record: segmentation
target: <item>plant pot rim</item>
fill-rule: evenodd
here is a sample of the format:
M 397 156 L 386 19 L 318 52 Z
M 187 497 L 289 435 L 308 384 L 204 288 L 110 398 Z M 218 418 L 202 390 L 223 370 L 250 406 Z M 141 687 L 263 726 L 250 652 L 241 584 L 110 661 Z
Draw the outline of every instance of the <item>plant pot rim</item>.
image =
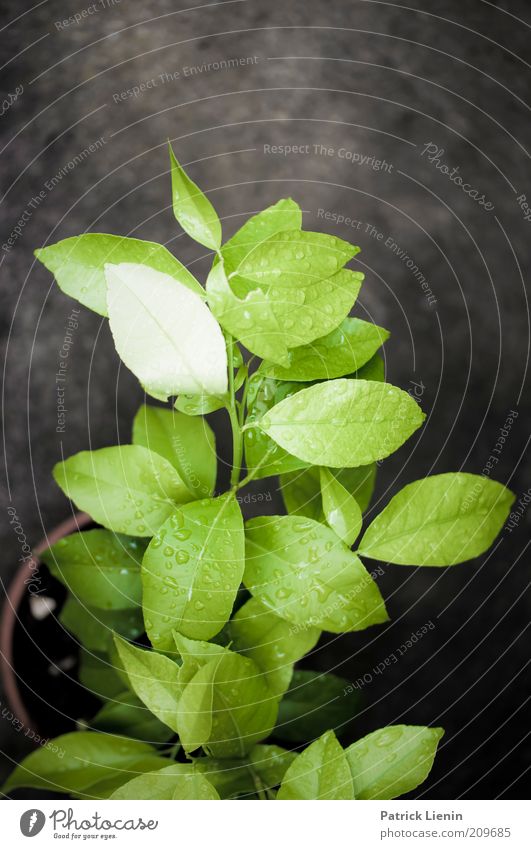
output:
M 13 653 L 14 635 L 20 605 L 28 589 L 28 576 L 32 575 L 40 563 L 39 554 L 62 538 L 87 526 L 93 521 L 88 514 L 79 512 L 73 515 L 55 527 L 33 548 L 32 555 L 22 563 L 9 584 L 3 604 L 0 626 L 0 676 L 5 694 L 10 707 L 17 719 L 27 728 L 37 731 L 36 723 L 30 715 L 24 703 L 19 686 L 19 676 L 15 669 Z

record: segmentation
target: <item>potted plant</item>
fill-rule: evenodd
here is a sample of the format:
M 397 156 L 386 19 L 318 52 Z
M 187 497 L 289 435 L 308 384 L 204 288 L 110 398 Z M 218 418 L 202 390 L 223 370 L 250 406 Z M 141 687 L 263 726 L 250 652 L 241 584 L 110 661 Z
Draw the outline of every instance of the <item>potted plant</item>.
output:
M 102 316 L 107 316 L 118 354 L 149 396 L 166 405 L 144 404 L 135 417 L 131 444 L 81 452 L 54 466 L 55 481 L 78 508 L 89 514 L 96 526 L 61 538 L 42 555 L 49 569 L 69 590 L 60 618 L 86 648 L 85 659 L 105 701 L 89 725 L 55 739 L 57 753 L 45 746 L 33 752 L 13 771 L 3 790 L 28 787 L 86 798 L 145 799 L 391 799 L 414 790 L 429 773 L 443 729 L 413 725 L 387 726 L 342 746 L 335 733 L 355 711 L 341 678 L 293 669 L 326 631 L 335 634 L 379 626 L 389 618 L 371 562 L 440 568 L 483 554 L 501 529 L 513 500 L 512 492 L 488 478 L 462 473 L 433 475 L 403 487 L 373 521 L 364 524 L 378 462 L 394 452 L 421 426 L 425 415 L 410 394 L 386 382 L 378 350 L 389 335 L 381 327 L 349 316 L 364 276 L 346 266 L 360 250 L 337 237 L 303 230 L 300 207 L 286 198 L 251 218 L 223 245 L 220 221 L 211 203 L 183 171 L 170 149 L 174 214 L 184 230 L 214 255 L 205 288 L 163 245 L 111 235 L 87 234 L 39 249 L 35 255 L 53 273 L 62 290 Z M 241 491 L 250 481 L 278 475 L 287 514 L 243 519 Z M 204 415 L 225 407 L 232 427 L 233 455 L 230 488 L 216 493 L 217 463 L 214 435 Z

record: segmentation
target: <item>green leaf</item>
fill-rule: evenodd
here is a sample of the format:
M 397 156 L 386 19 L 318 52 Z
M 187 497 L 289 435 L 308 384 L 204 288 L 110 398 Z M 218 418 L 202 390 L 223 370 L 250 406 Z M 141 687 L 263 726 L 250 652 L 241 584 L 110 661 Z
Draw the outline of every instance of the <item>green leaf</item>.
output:
M 258 473 L 254 475 L 258 479 L 306 467 L 304 462 L 288 453 L 274 442 L 260 429 L 253 427 L 244 432 L 244 440 L 246 464 L 250 472 L 260 467 Z M 266 378 L 259 374 L 255 374 L 249 379 L 247 400 L 248 410 L 246 424 L 257 422 L 275 405 L 285 398 L 289 397 L 301 388 L 297 383 L 279 382 Z
M 146 544 L 141 540 L 123 535 L 116 535 L 109 531 L 100 529 L 94 529 L 64 537 L 40 555 L 54 577 L 67 586 L 73 595 L 86 605 L 106 609 L 120 610 L 139 606 L 141 602 L 141 590 L 140 565 Z
M 432 767 L 438 743 L 444 733 L 443 729 L 418 726 L 396 725 L 380 729 L 368 735 L 347 748 L 346 754 L 352 775 L 356 799 L 372 799 L 389 800 L 410 792 L 425 780 Z
M 256 791 L 256 776 L 251 767 L 248 759 L 216 759 L 208 757 L 196 757 L 193 762 L 195 771 L 205 775 L 215 788 L 222 799 L 248 798 L 254 798 Z
M 109 651 L 113 643 L 113 631 L 133 640 L 143 633 L 144 628 L 140 608 L 129 608 L 121 610 L 106 610 L 87 606 L 79 601 L 74 596 L 69 595 L 64 604 L 59 618 L 62 624 L 77 637 L 82 645 L 91 650 L 105 653 Z
M 175 662 L 167 657 L 156 652 L 138 648 L 115 636 L 114 640 L 119 656 L 129 680 L 131 687 L 152 713 L 172 730 L 177 731 L 177 718 L 178 704 L 181 693 L 181 689 L 179 681 L 179 668 Z
M 356 371 L 352 377 L 363 380 L 383 382 L 385 381 L 385 364 L 383 359 L 379 354 L 375 354 L 366 364 Z
M 287 274 L 285 279 L 291 281 L 291 287 L 277 285 L 267 285 L 265 276 L 260 283 L 237 276 L 228 279 L 223 263 L 215 264 L 209 275 L 206 286 L 208 301 L 212 311 L 224 329 L 237 338 L 251 352 L 271 362 L 285 366 L 289 365 L 289 349 L 301 345 L 305 345 L 333 330 L 348 314 L 359 292 L 363 278 L 361 273 L 343 269 L 324 280 L 315 279 L 311 274 L 306 277 L 307 285 L 299 286 L 295 283 L 295 273 Z
M 188 684 L 199 670 L 213 659 L 223 654 L 228 650 L 222 646 L 217 644 L 199 640 L 192 640 L 185 637 L 181 634 L 174 632 L 173 634 L 177 650 L 180 656 L 182 663 L 179 670 L 179 683 L 182 689 Z
M 280 704 L 277 725 L 274 732 L 275 737 L 295 743 L 308 742 L 322 735 L 327 730 L 332 728 L 339 736 L 346 731 L 358 711 L 359 703 L 358 695 L 347 679 L 332 674 L 305 670 L 295 670 L 290 686 Z
M 277 797 L 280 800 L 316 800 L 320 799 L 335 800 L 341 800 L 354 799 L 353 783 L 345 753 L 332 731 L 328 731 L 321 737 L 304 750 L 286 772 Z
M 244 757 L 255 744 L 268 736 L 275 724 L 278 710 L 277 700 L 271 693 L 259 669 L 253 661 L 235 653 L 225 652 L 201 667 L 185 688 L 180 701 L 178 719 L 180 740 L 187 754 L 202 746 L 210 756 L 220 758 Z
M 331 471 L 325 468 L 320 469 L 320 479 L 323 508 L 327 523 L 347 546 L 351 547 L 361 531 L 362 523 L 362 516 L 360 508 L 355 498 L 351 496 Z
M 234 236 L 223 245 L 221 252 L 227 269 L 235 270 L 238 266 L 255 247 L 280 231 L 289 230 L 300 230 L 302 225 L 302 213 L 297 203 L 288 197 L 279 201 L 251 218 L 238 230 Z
M 222 395 L 214 395 L 202 393 L 197 395 L 181 394 L 176 400 L 174 406 L 178 411 L 188 416 L 195 416 L 206 415 L 226 407 L 230 400 L 228 394 Z M 233 346 L 233 358 L 234 366 L 237 370 L 234 379 L 234 389 L 236 393 L 243 384 L 247 375 L 247 368 L 243 363 L 240 352 L 237 346 Z
M 342 485 L 356 500 L 363 513 L 369 506 L 374 490 L 376 479 L 377 465 L 374 463 L 367 465 L 337 470 L 330 470 Z
M 176 786 L 172 798 L 183 800 L 220 800 L 219 795 L 214 787 L 202 774 L 190 773 L 183 776 Z
M 346 318 L 338 327 L 325 336 L 309 344 L 291 350 L 289 354 L 290 364 L 286 367 L 265 362 L 260 367 L 260 371 L 268 377 L 284 380 L 309 382 L 309 381 L 342 377 L 356 371 L 366 364 L 389 336 L 389 332 L 374 324 L 355 318 Z
M 252 748 L 247 758 L 243 759 L 217 759 L 205 757 L 195 758 L 194 763 L 195 770 L 205 774 L 216 788 L 222 798 L 254 798 L 257 793 L 272 789 L 280 784 L 287 769 L 298 755 L 274 745 L 262 745 L 258 744 Z
M 280 784 L 288 768 L 298 757 L 297 753 L 288 751 L 278 746 L 265 744 L 255 746 L 249 754 L 249 760 L 252 771 L 259 777 L 264 789 L 268 790 L 272 789 Z
M 125 771 L 131 770 L 144 771 L 143 765 L 151 763 L 151 768 L 156 768 L 156 750 L 147 744 L 126 738 L 93 732 L 72 732 L 53 739 L 54 750 L 50 747 L 44 746 L 30 753 L 16 768 L 7 780 L 3 788 L 4 793 L 20 787 L 30 787 L 49 790 L 56 792 L 77 793 L 88 790 L 104 779 L 121 775 L 124 782 L 129 777 Z
M 258 287 L 247 294 L 242 300 L 232 290 L 226 275 L 223 263 L 219 262 L 213 266 L 208 276 L 206 286 L 208 304 L 223 328 L 242 343 L 252 353 L 286 365 L 289 361 L 287 344 L 289 335 L 276 316 L 272 305 L 268 300 L 267 295 Z
M 223 408 L 227 402 L 227 396 L 202 394 L 198 395 L 182 394 L 176 399 L 174 406 L 176 410 L 188 416 L 203 416 Z
M 230 276 L 240 278 L 234 285 L 246 293 L 251 287 L 248 283 L 257 283 L 266 287 L 275 287 L 286 290 L 299 289 L 310 290 L 311 286 L 333 277 L 358 253 L 360 249 L 336 237 L 321 233 L 297 230 L 277 232 L 246 254 Z M 299 330 L 294 327 L 293 333 L 296 338 Z M 273 291 L 272 298 L 280 297 Z M 302 343 L 297 341 L 292 347 Z
M 246 525 L 246 564 L 244 582 L 250 592 L 281 617 L 303 628 L 309 625 L 336 633 L 363 629 L 388 620 L 385 606 L 377 586 L 357 556 L 342 543 L 333 531 L 317 522 L 292 516 L 270 516 L 251 519 Z
M 179 738 L 185 752 L 188 755 L 207 743 L 212 734 L 213 725 L 212 716 L 214 709 L 214 681 L 217 667 L 221 662 L 222 652 L 212 660 L 202 665 L 184 688 L 180 699 L 177 718 Z
M 224 337 L 216 320 L 202 299 L 169 275 L 138 264 L 123 263 L 118 265 L 105 265 L 105 273 L 108 290 L 107 299 L 110 326 L 117 351 L 124 363 L 138 378 L 146 392 L 161 400 L 180 393 L 201 394 L 214 394 L 227 392 L 227 357 Z
M 320 484 L 320 468 L 314 466 L 301 470 L 280 474 L 280 488 L 286 511 L 290 514 L 307 517 L 316 521 L 324 522 Z
M 319 521 L 324 521 L 320 484 L 320 471 L 318 467 L 311 467 L 304 470 L 282 474 L 280 478 L 280 486 L 282 495 L 287 511 L 291 514 L 303 516 Z M 365 466 L 330 471 L 343 486 L 356 500 L 363 513 L 369 505 L 375 485 L 376 471 L 376 463 Z
M 219 799 L 219 796 L 209 781 L 189 764 L 172 763 L 171 765 L 154 772 L 145 773 L 120 786 L 112 795 L 110 799 L 133 800 L 210 799 Z
M 176 469 L 190 492 L 197 498 L 211 497 L 215 486 L 217 470 L 217 459 L 214 433 L 206 421 L 194 419 L 168 409 L 143 405 L 136 414 L 133 425 L 133 443 L 146 447 L 168 460 Z
M 216 251 L 220 248 L 222 235 L 220 220 L 214 208 L 208 199 L 198 187 L 187 175 L 177 160 L 170 145 L 169 151 L 171 166 L 171 173 L 173 208 L 175 217 L 185 232 L 196 241 L 210 249 Z
M 238 610 L 229 624 L 228 631 L 232 649 L 252 659 L 263 672 L 270 690 L 278 695 L 282 695 L 288 687 L 292 676 L 293 664 L 299 660 L 315 646 L 320 636 L 320 631 L 316 628 L 307 628 L 295 633 L 289 623 L 279 617 L 268 608 L 257 598 L 252 598 Z
M 93 730 L 118 735 L 126 735 L 133 739 L 154 743 L 163 743 L 169 740 L 173 735 L 172 731 L 152 714 L 145 705 L 133 692 L 126 690 L 115 695 L 107 702 L 103 706 L 93 718 L 89 724 Z
M 56 482 L 67 496 L 72 499 L 78 508 L 89 513 L 96 522 L 116 532 L 142 537 L 152 536 L 175 509 L 176 504 L 190 501 L 192 496 L 174 468 L 167 460 L 139 445 L 122 445 L 91 451 L 81 452 L 56 465 L 53 472 Z
M 176 511 L 162 526 L 151 541 L 144 556 L 142 570 L 144 618 L 148 635 L 154 647 L 164 651 L 173 648 L 173 629 L 193 639 L 209 639 L 219 632 L 230 616 L 244 570 L 244 530 L 240 508 L 234 496 L 226 495 L 219 498 L 193 502 Z
M 54 276 L 60 288 L 68 295 L 76 299 L 85 306 L 103 316 L 107 316 L 107 298 L 104 268 L 107 263 L 119 264 L 125 262 L 143 265 L 170 276 L 187 288 L 204 299 L 205 295 L 204 290 L 192 274 L 163 246 L 152 242 L 108 234 L 95 234 L 89 233 L 63 240 L 55 244 L 36 250 L 35 255 Z
M 117 669 L 113 660 L 107 653 L 81 648 L 79 655 L 78 677 L 81 684 L 95 696 L 101 700 L 112 699 L 122 692 L 126 685 L 120 675 L 120 670 Z M 117 729 L 115 733 L 123 733 Z M 125 734 L 130 734 L 128 729 Z
M 320 383 L 304 389 L 276 405 L 261 419 L 259 426 L 281 447 L 308 463 L 336 467 L 365 465 L 388 456 L 403 444 L 422 423 L 425 416 L 408 393 L 389 384 L 360 380 L 338 379 Z
M 371 524 L 362 538 L 359 549 L 366 556 L 404 565 L 439 566 L 453 565 L 476 557 L 488 549 L 503 526 L 516 496 L 502 485 L 485 477 L 464 473 L 448 473 L 432 476 L 409 484 L 393 497 L 387 506 Z
M 108 799 L 117 788 L 121 786 L 126 782 L 146 772 L 155 771 L 165 767 L 170 762 L 168 758 L 158 755 L 147 757 L 133 764 L 130 768 L 117 770 L 112 772 L 108 772 L 102 780 L 91 786 L 88 790 L 81 794 L 76 795 L 82 798 Z

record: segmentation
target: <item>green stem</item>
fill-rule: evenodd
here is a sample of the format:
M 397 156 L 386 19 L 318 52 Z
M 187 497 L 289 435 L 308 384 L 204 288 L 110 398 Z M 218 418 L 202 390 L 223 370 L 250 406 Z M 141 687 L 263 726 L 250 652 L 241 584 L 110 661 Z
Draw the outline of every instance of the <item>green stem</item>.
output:
M 233 452 L 233 464 L 231 474 L 230 483 L 231 489 L 236 486 L 240 478 L 243 452 L 243 443 L 235 393 L 233 358 L 233 346 L 234 342 L 233 337 L 227 334 L 226 339 L 228 362 L 229 384 L 229 401 L 227 408 L 231 423 Z
M 257 795 L 260 800 L 267 800 L 266 791 L 261 779 L 252 769 L 251 771 L 252 777 L 255 787 Z
M 239 417 L 240 427 L 243 427 L 244 424 L 246 407 L 248 391 L 249 388 L 250 368 L 255 358 L 252 355 L 247 363 L 247 371 L 246 378 L 244 384 L 242 396 L 240 404 L 240 415 Z
M 255 478 L 259 471 L 266 463 L 269 457 L 273 452 L 277 446 L 271 446 L 261 459 L 254 469 L 241 480 L 232 486 L 231 492 L 236 492 L 242 488 Z
M 164 754 L 167 754 L 169 758 L 175 759 L 175 758 L 182 747 L 180 742 L 176 742 L 176 743 L 169 747 L 162 750 Z
M 233 466 L 231 474 L 230 483 L 231 489 L 237 486 L 240 477 L 242 461 L 243 445 L 242 435 L 239 423 L 238 416 L 235 406 L 231 406 L 227 407 L 231 423 L 232 431 L 233 453 Z

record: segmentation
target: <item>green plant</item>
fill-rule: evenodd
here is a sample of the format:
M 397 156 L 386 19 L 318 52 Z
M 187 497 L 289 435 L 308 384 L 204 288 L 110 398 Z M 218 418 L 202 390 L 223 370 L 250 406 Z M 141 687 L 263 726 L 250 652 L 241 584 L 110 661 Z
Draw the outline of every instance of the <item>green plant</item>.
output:
M 385 727 L 343 748 L 336 736 L 357 710 L 341 678 L 292 668 L 316 644 L 322 631 L 350 632 L 381 624 L 388 618 L 383 598 L 363 559 L 418 566 L 445 566 L 477 557 L 491 545 L 509 511 L 514 495 L 493 480 L 464 473 L 433 475 L 402 488 L 362 533 L 362 514 L 371 499 L 377 462 L 398 449 L 420 426 L 425 416 L 409 394 L 385 382 L 379 348 L 389 335 L 382 328 L 349 316 L 364 275 L 344 267 L 360 250 L 336 237 L 302 230 L 301 210 L 287 198 L 252 218 L 223 246 L 220 221 L 212 205 L 179 166 L 170 149 L 174 213 L 183 230 L 215 255 L 205 290 L 182 264 L 160 245 L 117 236 L 90 234 L 68 239 L 35 252 L 65 292 L 102 315 L 107 315 L 118 353 L 149 395 L 164 402 L 177 395 L 173 407 L 141 406 L 134 421 L 132 444 L 79 453 L 54 467 L 54 478 L 68 497 L 103 527 L 66 537 L 47 551 L 43 561 L 70 592 L 60 619 L 82 644 L 80 679 L 106 699 L 90 728 L 57 738 L 57 754 L 44 747 L 28 756 L 7 781 L 5 791 L 22 786 L 65 791 L 77 797 L 132 798 L 390 799 L 413 790 L 429 773 L 443 729 L 404 725 Z M 244 526 L 239 491 L 251 481 L 278 474 L 288 515 L 252 518 Z M 214 435 L 203 415 L 225 407 L 232 427 L 233 457 L 229 491 L 216 496 L 217 462 Z M 310 744 L 300 753 L 264 742 L 273 733 L 273 740 Z M 135 644 L 145 631 L 152 648 Z M 240 345 L 252 353 L 246 363 Z

